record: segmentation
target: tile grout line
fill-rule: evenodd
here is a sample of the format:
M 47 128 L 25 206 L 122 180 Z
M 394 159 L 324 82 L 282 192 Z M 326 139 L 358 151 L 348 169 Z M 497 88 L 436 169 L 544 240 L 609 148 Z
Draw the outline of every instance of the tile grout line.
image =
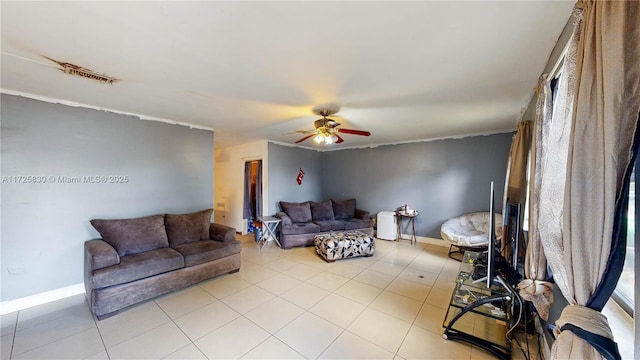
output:
M 11 350 L 10 359 L 15 356 L 19 356 L 52 344 L 57 342 L 79 334 L 83 332 L 88 330 L 89 328 L 80 329 L 73 333 L 71 333 L 58 339 L 51 341 L 45 343 L 28 350 L 21 352 L 17 354 L 13 354 L 15 346 L 15 340 L 18 332 L 17 325 L 18 327 L 20 313 L 27 309 L 17 311 L 14 333 L 11 346 Z M 94 316 L 89 307 L 88 310 L 96 327 Z M 44 323 L 50 323 L 59 319 L 55 318 L 50 320 Z M 87 301 L 86 297 L 83 297 L 83 303 L 87 305 Z M 22 330 L 31 329 L 37 325 L 33 325 Z M 58 311 L 64 311 L 63 309 Z
M 95 326 L 101 341 L 103 345 L 105 354 L 106 354 L 108 359 L 112 359 L 109 353 L 101 331 L 97 321 L 98 321 L 96 316 L 92 313 L 91 313 L 94 323 Z M 88 299 L 87 300 L 85 296 L 85 303 L 89 306 L 89 310 L 91 308 Z

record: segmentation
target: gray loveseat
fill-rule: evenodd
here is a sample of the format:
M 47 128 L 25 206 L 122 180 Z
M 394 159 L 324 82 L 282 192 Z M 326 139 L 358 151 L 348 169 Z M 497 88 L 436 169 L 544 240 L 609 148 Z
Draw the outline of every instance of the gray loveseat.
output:
M 232 273 L 240 270 L 242 244 L 235 239 L 235 229 L 220 224 L 210 223 L 212 209 L 186 214 L 164 214 L 132 219 L 110 220 L 90 220 L 92 224 L 103 238 L 85 241 L 84 280 L 86 294 L 91 310 L 99 320 L 116 314 L 119 310 L 129 306 L 224 273 Z
M 313 246 L 315 235 L 334 231 L 357 230 L 373 237 L 373 223 L 369 212 L 356 208 L 355 199 L 338 201 L 333 199 L 322 202 L 315 202 L 311 201 L 296 203 L 280 201 L 280 205 L 283 210 L 275 215 L 282 220 L 280 231 L 280 242 L 283 249 L 289 249 L 298 246 Z

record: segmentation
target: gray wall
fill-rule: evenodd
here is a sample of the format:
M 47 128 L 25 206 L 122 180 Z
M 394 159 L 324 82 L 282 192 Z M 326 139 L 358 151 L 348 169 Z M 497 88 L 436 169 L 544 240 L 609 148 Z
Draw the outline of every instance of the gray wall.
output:
M 373 148 L 354 149 L 326 152 L 322 154 L 323 182 L 323 198 L 343 199 L 355 197 L 357 207 L 371 212 L 372 216 L 383 210 L 392 211 L 405 204 L 421 213 L 416 220 L 416 232 L 417 236 L 440 237 L 440 226 L 446 219 L 470 212 L 488 210 L 490 181 L 494 181 L 496 192 L 496 207 L 500 211 L 505 179 L 507 161 L 513 133 L 474 137 L 384 146 Z
M 83 242 L 100 236 L 89 224 L 91 218 L 128 218 L 168 212 L 179 213 L 213 207 L 213 132 L 157 122 L 143 121 L 133 117 L 88 109 L 48 103 L 10 95 L 1 95 L 2 210 L 1 217 L 1 300 L 11 300 L 83 282 Z M 126 176 L 126 183 L 89 183 L 82 176 Z M 18 176 L 45 176 L 47 182 L 42 184 L 15 183 Z M 80 177 L 79 183 L 63 183 L 60 177 Z
M 268 143 L 268 167 L 269 165 L 268 177 L 269 190 L 268 198 L 270 202 L 267 209 L 267 215 L 272 215 L 281 210 L 279 205 L 279 201 L 295 202 L 312 201 L 322 201 L 322 154 L 318 151 L 280 145 L 272 143 Z M 296 178 L 301 167 L 305 174 L 303 180 L 302 185 L 298 185 Z

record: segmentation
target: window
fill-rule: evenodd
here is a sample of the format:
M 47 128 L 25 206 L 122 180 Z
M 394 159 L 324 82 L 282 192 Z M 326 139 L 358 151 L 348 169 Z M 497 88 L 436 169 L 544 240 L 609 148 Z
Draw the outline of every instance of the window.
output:
M 634 311 L 635 257 L 635 230 L 637 215 L 635 210 L 636 182 L 636 171 L 635 166 L 630 180 L 629 195 L 629 203 L 627 215 L 627 221 L 628 225 L 627 234 L 627 248 L 623 271 L 613 294 L 613 299 L 628 313 L 634 317 Z

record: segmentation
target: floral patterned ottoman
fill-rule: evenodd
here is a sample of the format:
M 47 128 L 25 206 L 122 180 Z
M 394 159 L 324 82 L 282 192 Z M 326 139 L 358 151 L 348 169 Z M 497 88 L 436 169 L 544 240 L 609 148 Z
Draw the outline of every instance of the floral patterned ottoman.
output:
M 347 231 L 343 232 L 333 232 L 325 234 L 316 235 L 314 239 L 316 252 L 324 258 L 328 262 L 332 262 L 336 260 L 354 257 L 365 256 L 370 256 L 374 255 L 375 249 L 375 243 L 374 238 L 359 231 Z

